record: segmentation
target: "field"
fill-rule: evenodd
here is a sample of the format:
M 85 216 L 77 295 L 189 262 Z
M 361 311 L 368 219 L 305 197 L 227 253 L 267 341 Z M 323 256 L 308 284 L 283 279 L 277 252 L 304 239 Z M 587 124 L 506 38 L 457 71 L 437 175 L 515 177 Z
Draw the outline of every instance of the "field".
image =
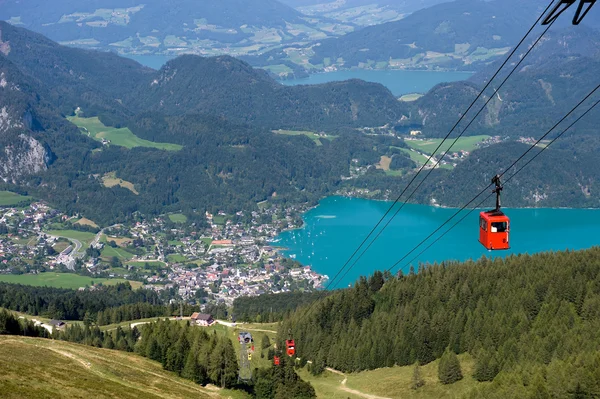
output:
M 136 195 L 139 195 L 139 192 L 135 190 L 134 184 L 128 181 L 122 179 L 116 178 L 116 172 L 110 172 L 105 174 L 102 178 L 103 185 L 108 188 L 112 187 L 117 186 L 127 189 Z
M 439 382 L 437 375 L 438 360 L 421 367 L 421 375 L 426 385 L 416 390 L 411 389 L 412 378 L 414 371 L 414 366 L 383 368 L 375 370 L 348 374 L 339 374 L 328 371 L 317 377 L 313 376 L 304 369 L 299 371 L 302 378 L 310 382 L 315 388 L 318 398 L 363 398 L 373 394 L 372 399 L 381 398 L 417 398 L 421 399 L 446 398 L 455 398 L 467 396 L 473 389 L 485 383 L 479 383 L 471 377 L 474 365 L 473 359 L 468 355 L 459 356 L 464 379 L 453 384 L 444 385 Z M 345 378 L 347 383 L 342 384 Z
M 95 140 L 100 141 L 103 139 L 109 140 L 111 144 L 122 146 L 127 148 L 144 147 L 175 151 L 182 149 L 180 145 L 168 143 L 157 143 L 142 139 L 136 136 L 127 128 L 121 128 L 107 127 L 96 117 L 88 118 L 84 118 L 77 116 L 73 116 L 66 118 L 71 122 L 78 126 L 82 132 Z
M 82 244 L 84 249 L 87 248 L 96 235 L 90 232 L 86 232 L 74 230 L 50 230 L 45 232 L 48 234 L 54 236 L 64 237 L 80 241 Z
M 489 138 L 491 136 L 483 135 L 479 135 L 477 136 L 461 137 L 452 148 L 452 152 L 464 150 L 469 152 L 477 148 L 477 144 Z M 427 154 L 431 154 L 443 140 L 441 139 L 428 139 L 426 140 L 407 140 L 405 141 L 410 147 L 421 151 Z M 436 154 L 440 154 L 447 150 L 454 140 L 450 139 L 444 143 L 436 153 Z
M 133 258 L 134 255 L 130 253 L 119 247 L 115 248 L 111 247 L 112 246 L 105 245 L 101 252 L 101 257 L 105 260 L 109 260 L 113 257 L 117 257 L 119 259 L 123 262 L 127 261 Z
M 94 222 L 84 217 L 85 218 L 82 218 L 76 222 L 74 223 L 76 224 L 90 226 L 96 228 L 100 227 Z
M 107 285 L 113 285 L 124 282 L 127 280 L 119 279 L 93 278 L 69 273 L 64 273 L 46 272 L 48 273 L 15 275 L 9 274 L 10 275 L 2 274 L 0 276 L 0 282 L 19 284 L 34 286 L 45 286 L 59 288 L 77 289 L 80 287 L 89 286 L 100 283 Z M 138 282 L 130 282 L 133 288 L 138 288 L 142 284 Z
M 185 256 L 177 254 L 168 254 L 167 257 L 168 261 L 174 263 L 182 263 L 187 261 L 187 259 Z
M 16 193 L 11 192 L 7 191 L 0 191 L 0 206 L 13 206 L 25 201 L 30 201 L 32 197 L 26 196 L 22 196 Z
M 407 94 L 400 97 L 399 99 L 400 101 L 409 102 L 415 101 L 423 96 L 423 94 L 415 93 L 410 93 L 412 94 Z
M 48 398 L 52 397 L 105 398 L 215 398 L 233 395 L 238 398 L 245 397 L 236 392 L 222 391 L 213 387 L 204 387 L 178 377 L 174 374 L 163 370 L 161 364 L 130 353 L 113 350 L 102 349 L 65 342 L 46 339 L 11 336 L 1 336 L 0 341 L 0 390 L 2 398 Z
M 175 223 L 184 223 L 187 221 L 187 217 L 183 214 L 169 214 L 168 216 L 171 221 Z
M 160 261 L 147 261 L 149 262 L 141 261 L 135 261 L 133 262 L 128 262 L 127 264 L 134 267 L 139 268 L 144 268 L 146 264 L 147 262 L 151 268 L 163 268 L 167 266 L 162 262 Z
M 319 135 L 313 132 L 307 131 L 301 131 L 283 130 L 273 130 L 273 133 L 294 136 L 303 135 L 308 137 L 315 142 L 318 147 L 322 145 L 321 139 L 332 140 L 338 136 L 330 135 Z

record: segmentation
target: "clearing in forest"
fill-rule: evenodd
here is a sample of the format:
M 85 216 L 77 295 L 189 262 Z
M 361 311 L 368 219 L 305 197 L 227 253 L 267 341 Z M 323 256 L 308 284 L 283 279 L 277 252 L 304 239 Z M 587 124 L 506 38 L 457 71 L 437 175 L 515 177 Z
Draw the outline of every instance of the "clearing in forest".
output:
M 491 137 L 487 135 L 479 135 L 475 136 L 463 137 L 459 138 L 455 145 L 452 146 L 451 152 L 466 151 L 470 152 L 477 148 L 479 143 Z M 427 154 L 431 154 L 438 146 L 442 142 L 442 138 L 431 138 L 433 139 L 417 140 L 406 140 L 405 142 L 412 148 Z M 455 139 L 450 139 L 443 143 L 439 150 L 436 151 L 436 155 L 444 152 L 451 146 Z
M 139 192 L 135 190 L 134 184 L 130 182 L 116 177 L 116 172 L 110 172 L 105 174 L 102 178 L 103 185 L 108 188 L 114 187 L 115 186 L 119 186 L 123 188 L 127 189 L 136 195 L 139 195 Z
M 81 132 L 94 140 L 102 142 L 108 145 L 113 145 L 122 146 L 130 149 L 136 147 L 144 147 L 153 148 L 171 151 L 176 151 L 183 148 L 181 145 L 169 143 L 158 143 L 139 138 L 133 134 L 129 128 L 118 128 L 105 126 L 98 117 L 84 118 L 79 116 L 79 111 L 76 116 L 67 117 L 68 120 L 80 128 Z
M 13 206 L 26 201 L 30 201 L 32 198 L 28 196 L 24 196 L 8 191 L 0 191 L 0 206 Z
M 307 131 L 302 131 L 284 130 L 281 129 L 277 130 L 273 130 L 273 133 L 285 135 L 296 136 L 303 135 L 308 137 L 315 142 L 318 147 L 322 145 L 321 139 L 330 140 L 330 141 L 338 137 L 338 136 L 323 134 L 325 133 L 318 134 L 313 132 Z

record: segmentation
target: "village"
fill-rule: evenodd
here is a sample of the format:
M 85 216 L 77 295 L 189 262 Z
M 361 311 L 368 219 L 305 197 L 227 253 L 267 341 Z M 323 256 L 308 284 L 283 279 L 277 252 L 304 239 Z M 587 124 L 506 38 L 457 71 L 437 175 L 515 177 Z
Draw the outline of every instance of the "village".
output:
M 15 276 L 25 284 L 29 278 L 38 278 L 58 272 L 68 276 L 75 274 L 98 280 L 103 279 L 127 280 L 138 286 L 159 292 L 168 300 L 182 300 L 191 303 L 232 305 L 235 298 L 270 293 L 319 290 L 323 288 L 328 278 L 313 271 L 311 267 L 285 257 L 273 242 L 278 234 L 285 229 L 299 227 L 302 222 L 299 216 L 305 209 L 301 207 L 289 207 L 285 209 L 272 205 L 246 214 L 242 211 L 230 216 L 221 211 L 215 215 L 208 213 L 204 215 L 205 223 L 188 223 L 182 214 L 163 215 L 147 219 L 137 214 L 135 222 L 118 224 L 101 229 L 83 217 L 65 215 L 40 202 L 34 202 L 23 208 L 0 208 L 0 282 Z M 94 288 L 83 286 L 79 289 Z

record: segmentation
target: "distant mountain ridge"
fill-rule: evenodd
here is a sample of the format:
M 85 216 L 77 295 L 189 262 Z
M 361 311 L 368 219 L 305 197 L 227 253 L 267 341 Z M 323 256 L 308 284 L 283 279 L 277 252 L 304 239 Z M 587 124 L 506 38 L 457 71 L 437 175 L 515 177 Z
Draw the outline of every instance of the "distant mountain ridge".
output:
M 355 68 L 376 69 L 456 69 L 476 71 L 501 57 L 517 44 L 528 28 L 545 9 L 547 2 L 542 0 L 523 1 L 515 0 L 457 0 L 452 2 L 443 2 L 417 11 L 400 20 L 363 28 L 338 38 L 322 40 L 299 49 L 283 48 L 246 58 L 252 65 L 259 66 L 281 63 L 288 64 L 298 59 L 299 54 L 305 54 L 300 65 L 308 69 L 325 69 L 329 70 Z M 600 26 L 600 12 L 593 8 L 584 21 L 584 25 L 596 28 Z M 568 11 L 552 28 L 563 27 L 569 25 Z
M 30 0 L 25 2 L 16 0 L 2 0 L 0 8 L 0 18 L 43 34 L 56 41 L 75 46 L 141 54 L 156 53 L 177 55 L 184 52 L 211 55 L 227 53 L 252 53 L 274 45 L 337 35 L 332 23 L 314 17 L 310 19 L 294 9 L 275 0 L 256 0 L 251 2 L 244 0 L 199 1 L 191 0 L 128 0 L 124 1 L 106 0 L 84 1 L 62 0 L 50 3 L 43 0 Z

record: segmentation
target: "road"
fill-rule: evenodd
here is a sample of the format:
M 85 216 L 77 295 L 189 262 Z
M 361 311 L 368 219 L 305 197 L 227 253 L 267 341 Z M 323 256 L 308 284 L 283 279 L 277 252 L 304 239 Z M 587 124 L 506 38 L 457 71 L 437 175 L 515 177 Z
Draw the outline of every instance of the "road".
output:
M 327 367 L 326 370 L 335 374 L 343 376 L 345 378 L 341 382 L 341 390 L 354 395 L 362 397 L 366 399 L 390 399 L 392 398 L 383 397 L 375 395 L 369 394 L 356 390 L 347 387 L 346 385 L 347 381 L 347 377 L 343 372 Z

